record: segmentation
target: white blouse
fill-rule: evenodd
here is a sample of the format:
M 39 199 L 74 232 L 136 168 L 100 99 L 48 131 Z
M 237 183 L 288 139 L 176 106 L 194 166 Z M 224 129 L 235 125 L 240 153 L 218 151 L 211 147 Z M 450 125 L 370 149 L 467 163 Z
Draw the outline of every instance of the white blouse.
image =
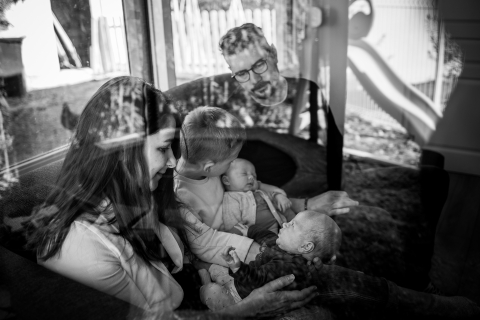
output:
M 151 312 L 170 312 L 179 306 L 183 298 L 183 290 L 171 275 L 162 262 L 146 262 L 134 252 L 131 244 L 122 237 L 113 233 L 119 233 L 115 226 L 107 223 L 107 219 L 101 214 L 93 224 L 80 217 L 72 224 L 59 254 L 45 261 L 39 261 L 40 264 L 49 269 L 81 283 L 116 297 Z

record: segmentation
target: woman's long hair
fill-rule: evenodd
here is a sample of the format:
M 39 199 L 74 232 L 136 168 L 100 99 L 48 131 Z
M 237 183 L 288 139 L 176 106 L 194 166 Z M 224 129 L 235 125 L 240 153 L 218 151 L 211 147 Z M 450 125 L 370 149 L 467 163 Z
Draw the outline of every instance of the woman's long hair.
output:
M 96 220 L 100 214 L 105 213 L 109 223 L 118 223 L 119 234 L 131 244 L 135 252 L 146 260 L 161 260 L 160 244 L 153 230 L 157 221 L 182 229 L 183 223 L 178 212 L 179 204 L 175 197 L 173 187 L 173 169 L 169 169 L 159 182 L 157 189 L 152 193 L 149 187 L 149 175 L 144 152 L 144 143 L 146 136 L 153 134 L 171 124 L 173 116 L 179 126 L 179 120 L 174 105 L 158 90 L 141 79 L 130 77 L 117 77 L 104 84 L 88 102 L 81 116 L 69 150 L 66 156 L 55 187 L 31 223 L 31 232 L 27 246 L 37 250 L 38 259 L 47 260 L 59 252 L 73 222 L 81 215 L 92 221 Z

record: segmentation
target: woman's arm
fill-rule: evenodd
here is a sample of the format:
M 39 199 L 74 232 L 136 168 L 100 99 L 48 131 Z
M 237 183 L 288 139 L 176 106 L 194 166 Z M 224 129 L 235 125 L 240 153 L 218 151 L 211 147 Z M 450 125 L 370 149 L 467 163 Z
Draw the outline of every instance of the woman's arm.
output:
M 252 293 L 240 302 L 232 306 L 230 306 L 218 312 L 220 314 L 240 317 L 255 316 L 259 315 L 264 316 L 271 316 L 280 314 L 290 310 L 302 307 L 315 297 L 318 295 L 314 286 L 298 291 L 277 291 L 290 284 L 295 280 L 293 275 L 284 276 L 268 283 L 262 287 L 252 291 Z

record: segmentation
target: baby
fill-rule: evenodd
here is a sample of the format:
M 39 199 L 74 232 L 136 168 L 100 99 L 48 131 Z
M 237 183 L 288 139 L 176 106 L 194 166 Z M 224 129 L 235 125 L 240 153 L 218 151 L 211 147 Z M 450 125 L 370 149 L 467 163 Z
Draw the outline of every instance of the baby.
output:
M 276 278 L 289 274 L 295 274 L 295 281 L 286 289 L 302 289 L 312 285 L 323 286 L 322 279 L 315 274 L 310 273 L 305 260 L 311 261 L 315 257 L 319 257 L 324 264 L 334 264 L 342 239 L 341 231 L 337 224 L 326 214 L 312 211 L 301 211 L 289 222 L 284 224 L 278 235 L 268 230 L 263 230 L 256 225 L 248 226 L 248 233 L 254 240 L 262 245 L 262 253 L 258 255 L 254 261 L 247 265 L 241 262 L 233 247 L 228 247 L 223 251 L 222 256 L 229 266 L 230 270 L 229 274 L 234 278 L 234 285 L 230 282 L 228 288 L 216 283 L 209 283 L 205 281 L 201 290 L 202 300 L 213 310 L 218 310 L 228 305 L 233 304 L 246 297 L 253 290 Z
M 244 159 L 239 158 L 232 162 L 229 168 L 221 178 L 223 184 L 226 191 L 223 200 L 223 212 L 224 230 L 231 233 L 247 236 L 247 231 L 249 226 L 256 225 L 262 230 L 269 230 L 278 234 L 278 228 L 287 220 L 284 214 L 295 216 L 290 210 L 291 202 L 282 189 L 271 186 L 271 190 L 265 191 L 260 190 L 261 182 L 257 180 L 256 170 L 252 163 Z

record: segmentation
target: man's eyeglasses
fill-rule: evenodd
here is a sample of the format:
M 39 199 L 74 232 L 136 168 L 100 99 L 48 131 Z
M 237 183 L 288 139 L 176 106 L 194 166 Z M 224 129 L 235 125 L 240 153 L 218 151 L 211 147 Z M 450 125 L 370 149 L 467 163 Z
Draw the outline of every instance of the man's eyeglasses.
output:
M 265 59 L 260 59 L 262 60 L 257 61 L 250 69 L 242 70 L 236 73 L 231 76 L 233 78 L 237 81 L 241 83 L 246 82 L 250 79 L 250 72 L 248 71 L 252 71 L 257 74 L 261 74 L 267 71 L 268 67 L 267 63 Z

